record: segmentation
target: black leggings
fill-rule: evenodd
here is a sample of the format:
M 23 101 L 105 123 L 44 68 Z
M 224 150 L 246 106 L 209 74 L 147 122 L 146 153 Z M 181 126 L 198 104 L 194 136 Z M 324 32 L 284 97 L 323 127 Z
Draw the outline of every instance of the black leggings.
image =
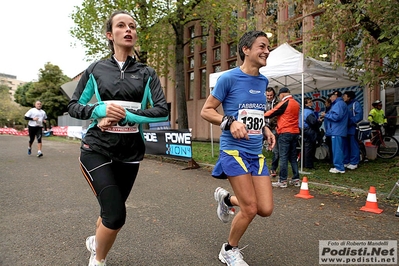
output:
M 34 127 L 28 126 L 29 138 L 29 142 L 31 145 L 34 141 L 35 137 L 37 138 L 37 142 L 40 143 L 42 142 L 42 127 Z
M 116 230 L 120 228 L 124 225 L 126 218 L 126 210 L 125 203 L 130 193 L 136 178 L 139 168 L 139 163 L 129 163 L 115 162 L 103 155 L 93 151 L 81 148 L 80 163 L 81 170 L 86 180 L 90 186 L 100 205 L 100 215 L 103 225 L 110 229 Z

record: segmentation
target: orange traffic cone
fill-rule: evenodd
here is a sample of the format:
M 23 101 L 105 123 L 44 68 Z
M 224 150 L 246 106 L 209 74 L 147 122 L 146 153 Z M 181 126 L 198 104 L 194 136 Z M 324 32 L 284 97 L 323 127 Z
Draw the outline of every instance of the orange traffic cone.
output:
M 296 194 L 295 197 L 306 199 L 310 199 L 314 197 L 315 196 L 310 195 L 308 188 L 308 180 L 306 176 L 303 178 L 299 194 Z
M 376 189 L 374 186 L 370 186 L 369 192 L 367 198 L 365 206 L 363 206 L 360 210 L 374 213 L 379 214 L 383 212 L 383 210 L 378 208 L 378 206 L 376 194 Z

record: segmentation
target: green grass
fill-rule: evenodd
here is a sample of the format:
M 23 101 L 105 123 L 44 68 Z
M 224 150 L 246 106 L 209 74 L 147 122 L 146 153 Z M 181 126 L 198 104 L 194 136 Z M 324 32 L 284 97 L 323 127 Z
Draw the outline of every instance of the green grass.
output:
M 319 191 L 329 193 L 340 193 L 350 195 L 355 195 L 369 190 L 370 186 L 376 187 L 377 193 L 386 197 L 389 193 L 399 178 L 399 168 L 397 164 L 399 163 L 399 157 L 391 159 L 381 159 L 371 160 L 360 164 L 358 169 L 354 170 L 346 170 L 346 174 L 332 174 L 328 172 L 332 165 L 326 161 L 320 161 L 316 160 L 315 165 L 316 170 L 309 170 L 304 168 L 302 172 L 308 172 L 311 174 L 301 174 L 301 178 L 307 176 L 310 183 L 315 183 L 324 184 L 327 186 L 313 186 L 309 184 L 310 188 L 318 189 Z M 212 152 L 211 143 L 203 142 L 192 142 L 193 158 L 197 163 L 201 163 L 214 165 L 218 157 L 219 151 L 219 147 L 218 143 L 214 143 L 214 157 L 212 157 Z M 270 167 L 272 152 L 264 152 L 267 159 L 267 165 Z M 399 190 L 398 188 L 392 196 L 393 200 L 399 196 Z M 289 174 L 292 174 L 291 170 L 289 164 Z M 329 185 L 333 186 L 332 189 Z M 360 190 L 360 192 L 355 191 Z
M 315 161 L 316 170 L 311 170 L 303 169 L 304 172 L 308 172 L 311 174 L 301 174 L 302 179 L 304 175 L 308 177 L 310 189 L 316 189 L 322 193 L 345 194 L 345 195 L 356 196 L 360 193 L 364 195 L 364 191 L 368 191 L 371 185 L 375 187 L 379 196 L 379 200 L 387 196 L 399 178 L 399 157 L 391 159 L 381 159 L 379 158 L 360 164 L 358 169 L 354 170 L 346 170 L 346 174 L 332 174 L 328 172 L 332 165 L 325 161 Z M 213 143 L 213 157 L 212 154 L 212 146 L 210 142 L 202 142 L 192 141 L 193 158 L 199 165 L 211 166 L 215 164 L 218 158 L 219 150 L 219 143 Z M 52 136 L 45 139 L 52 140 L 75 143 L 79 143 L 81 140 L 75 140 Z M 267 165 L 270 167 L 272 152 L 264 152 L 267 159 Z M 399 195 L 399 189 L 397 189 L 393 195 L 391 201 L 395 203 Z M 312 183 L 323 184 L 327 186 L 312 185 Z M 290 164 L 289 166 L 289 174 L 291 174 Z M 360 189 L 360 192 L 355 191 Z

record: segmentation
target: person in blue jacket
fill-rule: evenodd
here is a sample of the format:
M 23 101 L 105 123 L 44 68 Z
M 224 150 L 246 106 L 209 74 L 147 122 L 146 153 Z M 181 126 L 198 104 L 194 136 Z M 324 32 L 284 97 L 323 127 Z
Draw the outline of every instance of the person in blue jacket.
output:
M 332 102 L 330 110 L 326 113 L 321 113 L 321 117 L 324 118 L 324 124 L 326 132 L 326 136 L 331 136 L 332 148 L 333 163 L 334 167 L 329 170 L 330 173 L 345 173 L 344 160 L 344 143 L 345 143 L 348 130 L 348 109 L 346 104 L 342 98 L 342 93 L 339 91 L 335 91 L 328 96 Z
M 363 110 L 362 106 L 356 99 L 356 95 L 354 91 L 346 91 L 343 95 L 343 100 L 347 103 L 348 113 L 348 129 L 346 141 L 344 145 L 344 164 L 345 168 L 352 170 L 357 168 L 360 160 L 360 156 L 359 145 L 356 133 L 356 124 L 363 119 Z
M 304 139 L 303 140 L 304 151 L 303 154 L 303 167 L 310 169 L 314 169 L 314 161 L 316 149 L 316 143 L 320 126 L 322 122 L 317 118 L 313 108 L 313 100 L 309 97 L 305 97 L 304 100 L 303 118 L 304 122 L 302 122 L 302 113 L 299 114 L 299 126 L 303 132 Z

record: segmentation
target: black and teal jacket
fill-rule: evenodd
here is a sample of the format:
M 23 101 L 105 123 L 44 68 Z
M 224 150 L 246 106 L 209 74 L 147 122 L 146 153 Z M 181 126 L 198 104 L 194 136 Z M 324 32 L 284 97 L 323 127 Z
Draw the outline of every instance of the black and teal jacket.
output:
M 99 61 L 90 65 L 83 74 L 68 105 L 68 112 L 70 116 L 79 119 L 93 121 L 90 125 L 85 136 L 82 140 L 82 147 L 105 155 L 116 161 L 129 162 L 139 161 L 143 159 L 145 152 L 145 145 L 142 135 L 142 124 L 156 122 L 167 121 L 169 112 L 163 91 L 161 87 L 160 81 L 154 69 L 143 64 L 136 62 L 134 58 L 128 57 L 121 70 L 117 61 L 113 57 Z M 126 108 L 126 118 L 119 124 L 139 124 L 139 132 L 135 133 L 113 133 L 101 131 L 97 126 L 98 120 L 106 116 L 106 101 L 118 101 L 135 102 L 142 107 L 135 110 Z M 89 103 L 95 95 L 96 103 Z

